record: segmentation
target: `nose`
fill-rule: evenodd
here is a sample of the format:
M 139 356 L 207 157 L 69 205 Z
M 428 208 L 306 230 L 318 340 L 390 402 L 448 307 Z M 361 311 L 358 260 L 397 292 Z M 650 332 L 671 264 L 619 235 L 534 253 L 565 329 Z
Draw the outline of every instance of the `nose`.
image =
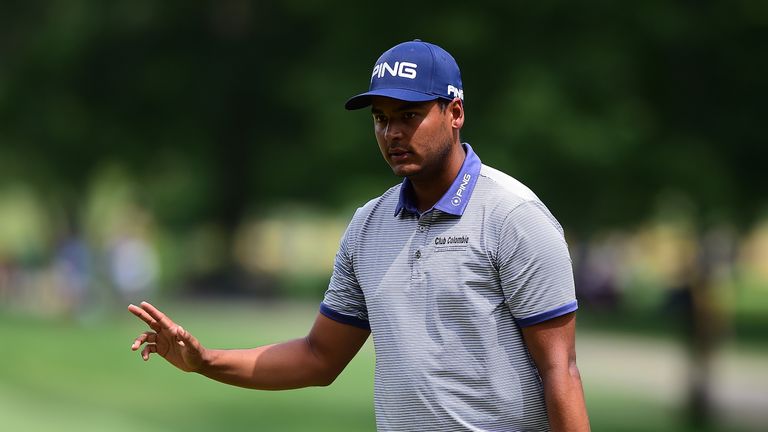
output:
M 387 141 L 396 141 L 402 139 L 403 133 L 402 125 L 398 122 L 394 120 L 390 120 L 387 124 L 384 135 Z

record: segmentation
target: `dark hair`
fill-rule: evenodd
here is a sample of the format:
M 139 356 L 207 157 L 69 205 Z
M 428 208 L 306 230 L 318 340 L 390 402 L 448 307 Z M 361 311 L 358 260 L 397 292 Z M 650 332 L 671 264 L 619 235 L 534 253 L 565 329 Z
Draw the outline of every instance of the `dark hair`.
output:
M 438 98 L 437 101 L 437 103 L 441 111 L 441 112 L 445 112 L 445 111 L 448 106 L 452 101 L 453 100 L 450 100 L 442 98 Z

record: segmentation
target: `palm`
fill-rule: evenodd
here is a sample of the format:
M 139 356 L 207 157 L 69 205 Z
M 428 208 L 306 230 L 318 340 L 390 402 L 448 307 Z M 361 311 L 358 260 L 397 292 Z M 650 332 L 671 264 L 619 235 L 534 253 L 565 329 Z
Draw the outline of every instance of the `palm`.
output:
M 158 334 L 156 345 L 157 349 L 157 353 L 163 357 L 169 362 L 180 369 L 187 371 L 195 370 L 199 363 L 195 357 L 195 353 L 187 347 L 179 344 L 184 342 L 177 342 L 173 332 L 168 330 L 161 330 Z
M 155 331 L 142 333 L 133 343 L 132 350 L 138 350 L 143 344 L 142 357 L 147 361 L 151 353 L 157 353 L 179 369 L 186 371 L 195 371 L 199 369 L 202 363 L 202 353 L 204 349 L 195 338 L 161 312 L 148 303 L 142 302 L 140 307 L 133 305 L 128 306 L 129 311 L 144 321 Z

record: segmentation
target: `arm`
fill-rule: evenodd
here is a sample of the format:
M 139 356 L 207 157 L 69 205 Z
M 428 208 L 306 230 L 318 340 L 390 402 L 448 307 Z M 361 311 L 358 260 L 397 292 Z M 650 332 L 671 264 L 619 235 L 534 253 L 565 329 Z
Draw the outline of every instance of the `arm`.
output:
M 339 323 L 319 313 L 308 336 L 290 341 L 246 350 L 217 350 L 209 351 L 200 373 L 215 380 L 237 386 L 267 390 L 275 390 L 315 386 L 323 386 L 331 384 L 361 348 L 370 332 L 350 325 Z
M 565 431 L 589 431 L 590 428 L 580 376 L 576 363 L 575 340 L 575 313 L 571 313 L 537 324 L 522 328 L 522 332 L 529 351 L 542 378 L 544 387 L 544 395 L 551 429 L 556 432 Z
M 148 303 L 144 302 L 139 306 L 131 305 L 128 310 L 147 323 L 153 331 L 144 333 L 135 340 L 131 348 L 135 351 L 145 344 L 141 356 L 147 361 L 151 353 L 156 353 L 181 370 L 198 373 L 221 382 L 242 387 L 267 390 L 287 389 L 330 384 L 360 349 L 369 335 L 370 331 L 337 322 L 319 314 L 310 332 L 306 337 L 285 342 L 251 349 L 235 350 L 210 350 L 205 348 L 190 334 Z

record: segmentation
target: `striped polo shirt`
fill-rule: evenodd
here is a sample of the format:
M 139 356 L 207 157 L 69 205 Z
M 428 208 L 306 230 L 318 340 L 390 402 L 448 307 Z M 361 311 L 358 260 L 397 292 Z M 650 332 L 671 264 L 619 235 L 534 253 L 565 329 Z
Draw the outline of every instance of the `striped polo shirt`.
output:
M 512 177 L 483 164 L 467 143 L 463 145 L 467 155 L 459 173 L 449 190 L 431 209 L 420 214 L 410 198 L 412 193 L 408 178 L 357 210 L 340 243 L 331 280 L 320 309 L 327 318 L 371 330 L 376 354 L 374 399 L 378 431 L 549 431 L 541 381 L 519 329 L 577 310 L 571 264 L 561 226 L 534 193 Z

